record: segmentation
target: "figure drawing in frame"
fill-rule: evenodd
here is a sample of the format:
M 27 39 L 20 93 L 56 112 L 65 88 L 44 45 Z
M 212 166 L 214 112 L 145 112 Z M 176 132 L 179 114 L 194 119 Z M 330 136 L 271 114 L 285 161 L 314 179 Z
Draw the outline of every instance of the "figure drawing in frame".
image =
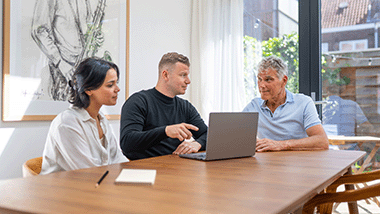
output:
M 49 78 L 45 79 L 42 83 L 47 85 L 48 94 L 50 99 L 56 101 L 64 101 L 68 99 L 69 82 L 76 66 L 84 59 L 88 57 L 95 56 L 104 42 L 104 36 L 102 30 L 103 19 L 105 14 L 106 0 L 98 0 L 96 10 L 92 13 L 89 0 L 36 0 L 31 27 L 31 36 L 41 51 L 45 54 L 48 59 L 48 68 Z M 104 51 L 102 58 L 112 62 L 111 55 L 108 51 Z

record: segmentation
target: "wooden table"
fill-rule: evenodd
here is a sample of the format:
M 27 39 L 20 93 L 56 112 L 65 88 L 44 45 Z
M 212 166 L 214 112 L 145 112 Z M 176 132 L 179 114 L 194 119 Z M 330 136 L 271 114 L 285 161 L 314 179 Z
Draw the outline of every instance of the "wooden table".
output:
M 374 148 L 372 150 L 368 156 L 364 161 L 360 169 L 358 170 L 355 169 L 355 173 L 362 173 L 366 167 L 370 164 L 370 162 L 374 157 L 377 151 L 380 147 L 380 139 L 379 137 L 367 136 L 345 136 L 340 135 L 336 136 L 328 136 L 328 137 L 330 144 L 335 145 L 340 145 L 350 143 L 358 143 L 360 147 L 363 143 L 370 142 L 374 142 L 375 144 Z
M 352 164 L 364 157 L 365 152 L 352 151 L 327 150 L 310 152 L 280 152 L 258 153 L 253 157 L 206 162 L 181 158 L 175 155 L 171 155 L 100 167 L 56 173 L 31 177 L 0 181 L 0 213 L 21 213 L 25 212 L 42 213 L 288 213 L 298 208 L 349 170 Z M 125 186 L 115 185 L 114 181 L 123 168 L 148 169 L 157 169 L 155 184 L 151 186 Z M 95 189 L 95 184 L 106 170 L 110 172 L 99 187 Z

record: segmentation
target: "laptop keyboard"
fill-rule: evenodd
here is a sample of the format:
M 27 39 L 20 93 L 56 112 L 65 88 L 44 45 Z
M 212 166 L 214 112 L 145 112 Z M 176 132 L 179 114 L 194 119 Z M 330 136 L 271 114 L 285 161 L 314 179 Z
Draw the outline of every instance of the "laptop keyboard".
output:
M 181 157 L 194 159 L 201 160 L 205 160 L 206 156 L 206 154 L 204 151 L 203 153 L 199 153 L 183 154 L 178 155 Z
M 206 156 L 206 153 L 193 153 L 192 156 L 194 159 L 201 160 L 205 160 Z
M 194 154 L 194 157 L 201 158 L 201 159 L 205 159 L 206 157 L 206 153 L 201 153 L 197 154 Z

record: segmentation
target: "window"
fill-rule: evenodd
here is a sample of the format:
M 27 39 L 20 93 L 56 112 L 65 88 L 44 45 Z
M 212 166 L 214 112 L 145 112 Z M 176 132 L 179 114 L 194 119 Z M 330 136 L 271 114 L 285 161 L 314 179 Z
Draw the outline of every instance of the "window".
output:
M 244 69 L 245 81 L 246 101 L 249 102 L 253 97 L 258 96 L 257 79 L 257 64 L 262 58 L 271 55 L 276 55 L 280 57 L 287 63 L 289 72 L 289 78 L 287 88 L 291 91 L 297 93 L 299 89 L 298 78 L 299 51 L 298 40 L 298 0 L 276 0 L 272 1 L 262 0 L 244 0 L 244 36 L 245 65 Z
M 325 102 L 321 105 L 322 111 L 322 124 L 325 128 L 327 134 L 351 136 L 360 135 L 367 135 L 378 136 L 380 132 L 380 116 L 379 112 L 380 106 L 380 93 L 379 74 L 380 64 L 379 37 L 378 26 L 380 9 L 378 0 L 363 0 L 347 1 L 342 8 L 341 0 L 321 0 L 322 64 L 322 97 Z M 330 48 L 326 50 L 323 45 L 328 43 Z M 380 161 L 380 155 L 376 158 Z
M 328 47 L 328 43 L 322 43 L 321 48 L 322 53 L 325 53 L 329 51 Z
M 368 48 L 368 40 L 366 39 L 362 40 L 356 40 L 346 41 L 342 41 L 339 43 L 339 47 L 340 51 L 349 51 L 360 50 L 364 50 Z

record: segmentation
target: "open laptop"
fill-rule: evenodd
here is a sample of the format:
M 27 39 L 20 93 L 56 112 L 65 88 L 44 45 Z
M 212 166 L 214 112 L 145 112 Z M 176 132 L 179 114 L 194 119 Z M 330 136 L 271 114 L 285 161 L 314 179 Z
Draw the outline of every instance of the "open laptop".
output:
M 186 154 L 178 155 L 181 157 L 208 161 L 212 160 L 226 159 L 233 158 L 255 156 L 258 118 L 258 112 L 230 112 L 228 113 L 210 113 L 206 148 L 206 152 Z

